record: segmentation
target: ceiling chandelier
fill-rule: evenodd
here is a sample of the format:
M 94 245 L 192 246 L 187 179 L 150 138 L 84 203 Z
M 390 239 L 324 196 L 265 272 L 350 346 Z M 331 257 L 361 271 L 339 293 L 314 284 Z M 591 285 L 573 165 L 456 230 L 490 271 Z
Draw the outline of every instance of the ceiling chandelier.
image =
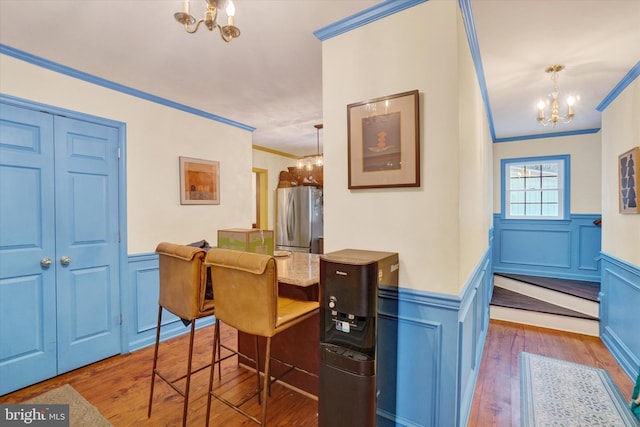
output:
M 189 0 L 184 0 L 183 11 L 174 14 L 175 19 L 184 26 L 184 29 L 191 34 L 196 32 L 202 23 L 212 32 L 214 28 L 218 28 L 222 39 L 227 43 L 240 36 L 240 29 L 234 25 L 235 8 L 232 0 L 227 0 L 226 11 L 227 17 L 227 25 L 222 26 L 218 24 L 217 20 L 218 4 L 218 0 L 205 0 L 207 5 L 207 10 L 205 11 L 204 18 L 196 21 L 196 18 L 190 14 L 190 7 Z
M 564 69 L 565 65 L 551 65 L 545 69 L 545 73 L 551 73 L 551 78 L 553 82 L 553 90 L 551 93 L 551 99 L 546 102 L 542 99 L 537 103 L 538 111 L 537 121 L 544 126 L 552 125 L 550 126 L 554 128 L 558 122 L 567 123 L 571 121 L 575 114 L 573 109 L 576 99 L 574 96 L 568 96 L 566 102 L 568 107 L 566 115 L 559 115 L 559 105 L 558 101 L 559 91 L 557 85 L 558 73 Z M 550 104 L 550 116 L 546 116 L 545 111 L 545 107 Z
M 323 124 L 317 124 L 313 126 L 317 129 L 317 154 L 313 155 L 305 156 L 298 159 L 297 166 L 300 169 L 305 168 L 310 171 L 314 168 L 314 166 L 318 167 L 323 166 L 323 156 L 320 152 L 319 145 L 319 131 L 323 128 Z

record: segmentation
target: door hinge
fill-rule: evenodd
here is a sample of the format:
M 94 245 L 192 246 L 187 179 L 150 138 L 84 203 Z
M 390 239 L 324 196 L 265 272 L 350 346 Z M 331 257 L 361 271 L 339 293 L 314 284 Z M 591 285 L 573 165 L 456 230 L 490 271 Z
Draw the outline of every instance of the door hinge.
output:
M 119 146 L 117 149 L 117 158 L 120 159 L 121 157 L 121 149 Z
M 121 312 L 120 314 L 120 325 L 124 324 L 123 323 L 123 316 Z

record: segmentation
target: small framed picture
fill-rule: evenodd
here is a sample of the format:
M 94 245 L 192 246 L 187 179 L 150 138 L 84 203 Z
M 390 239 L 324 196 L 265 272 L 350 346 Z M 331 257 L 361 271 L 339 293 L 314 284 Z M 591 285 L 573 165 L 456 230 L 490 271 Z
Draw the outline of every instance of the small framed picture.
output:
M 180 169 L 180 200 L 181 204 L 186 205 L 220 204 L 220 185 L 219 162 L 185 157 L 179 157 Z
M 420 137 L 419 114 L 419 92 L 416 90 L 347 105 L 348 125 L 348 189 L 396 187 L 420 187 Z
M 640 147 L 635 147 L 619 156 L 618 164 L 619 186 L 619 212 L 623 214 L 636 214 L 640 213 L 638 189 L 640 179 L 639 174 L 640 162 L 639 164 L 640 154 Z

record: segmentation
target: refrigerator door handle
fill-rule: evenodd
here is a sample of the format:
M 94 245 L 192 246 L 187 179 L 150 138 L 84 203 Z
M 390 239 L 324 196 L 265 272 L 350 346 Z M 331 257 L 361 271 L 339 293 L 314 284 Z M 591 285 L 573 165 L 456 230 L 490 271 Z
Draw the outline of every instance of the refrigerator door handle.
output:
M 290 243 L 293 239 L 293 235 L 295 227 L 295 201 L 293 192 L 289 192 L 288 195 L 287 218 L 287 239 Z

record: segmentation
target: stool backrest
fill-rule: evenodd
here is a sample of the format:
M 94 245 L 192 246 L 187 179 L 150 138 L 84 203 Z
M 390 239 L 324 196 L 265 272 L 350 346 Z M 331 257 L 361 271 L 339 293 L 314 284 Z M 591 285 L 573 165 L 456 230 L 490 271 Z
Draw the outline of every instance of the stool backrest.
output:
M 210 266 L 216 304 L 216 318 L 237 329 L 250 334 L 267 337 L 274 336 L 277 316 L 278 286 L 276 260 L 269 255 L 216 248 L 207 252 L 205 263 Z
M 192 320 L 198 317 L 204 306 L 206 279 L 206 267 L 204 263 L 206 251 L 199 248 L 166 242 L 160 242 L 155 251 L 159 254 L 159 269 L 160 283 L 159 304 L 166 309 L 182 319 Z

